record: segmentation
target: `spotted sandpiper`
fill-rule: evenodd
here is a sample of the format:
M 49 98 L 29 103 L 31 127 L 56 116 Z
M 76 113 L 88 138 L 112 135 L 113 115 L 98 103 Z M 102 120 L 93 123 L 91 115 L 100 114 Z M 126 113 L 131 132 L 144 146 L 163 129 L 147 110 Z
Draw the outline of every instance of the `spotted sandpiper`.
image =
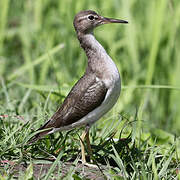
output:
M 93 30 L 97 27 L 104 24 L 113 23 L 129 23 L 126 21 L 117 19 L 107 18 L 102 16 L 91 10 L 86 10 L 80 12 L 75 16 L 73 24 L 77 34 L 77 37 L 79 41 L 81 46 L 84 50 L 88 59 L 88 64 L 86 70 L 84 74 L 74 86 L 69 93 L 62 104 L 51 118 L 41 127 L 37 130 L 45 130 L 37 134 L 30 140 L 30 144 L 31 143 L 41 138 L 42 136 L 53 133 L 57 131 L 69 130 L 76 127 L 80 127 L 84 126 L 85 130 L 81 136 L 81 144 L 82 162 L 86 163 L 84 145 L 83 141 L 86 139 L 88 151 L 92 154 L 89 138 L 89 130 L 92 124 L 98 120 L 113 107 L 119 97 L 121 88 L 121 84 L 119 72 L 115 64 L 102 46 L 95 38 L 93 34 Z

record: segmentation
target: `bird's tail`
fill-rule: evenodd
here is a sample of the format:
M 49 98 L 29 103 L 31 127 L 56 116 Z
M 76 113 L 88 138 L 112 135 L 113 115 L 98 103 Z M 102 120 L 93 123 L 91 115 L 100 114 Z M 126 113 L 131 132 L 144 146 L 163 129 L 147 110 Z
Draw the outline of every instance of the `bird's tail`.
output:
M 35 135 L 26 143 L 29 145 L 33 144 L 33 143 L 39 139 L 40 139 L 39 134 L 39 133 Z
M 37 131 L 41 131 L 33 136 L 31 136 L 33 137 L 29 139 L 27 143 L 29 145 L 33 144 L 34 142 L 40 139 L 45 135 L 49 134 L 50 131 L 52 131 L 52 128 L 48 128 L 47 125 L 49 122 L 48 120 L 46 123 L 37 130 L 36 129 L 36 133 Z

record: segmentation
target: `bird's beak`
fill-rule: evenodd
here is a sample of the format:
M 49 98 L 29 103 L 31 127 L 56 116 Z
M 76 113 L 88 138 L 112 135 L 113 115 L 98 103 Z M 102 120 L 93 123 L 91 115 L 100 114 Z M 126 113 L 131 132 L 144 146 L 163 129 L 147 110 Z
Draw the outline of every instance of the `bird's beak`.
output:
M 100 20 L 100 24 L 104 24 L 115 23 L 128 23 L 128 21 L 117 19 L 110 18 L 102 17 L 101 15 Z

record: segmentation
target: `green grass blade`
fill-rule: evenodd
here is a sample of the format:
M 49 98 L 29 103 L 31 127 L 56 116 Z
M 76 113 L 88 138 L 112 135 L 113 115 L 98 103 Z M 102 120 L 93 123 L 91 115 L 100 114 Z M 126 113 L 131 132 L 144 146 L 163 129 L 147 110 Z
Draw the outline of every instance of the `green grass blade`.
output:
M 170 164 L 171 160 L 173 156 L 174 147 L 172 147 L 170 154 L 168 157 L 168 158 L 165 162 L 165 158 L 164 160 L 162 168 L 159 173 L 158 175 L 161 179 L 161 177 L 166 175 L 167 174 L 167 170 Z
M 0 1 L 0 5 L 1 9 L 0 14 L 0 53 L 2 52 L 3 48 L 3 43 L 5 36 L 6 31 L 5 33 L 5 31 L 8 18 L 8 15 L 9 3 L 10 5 L 9 0 L 2 0 L 4 1 Z
M 33 66 L 35 66 L 43 62 L 44 61 L 49 59 L 49 55 L 51 55 L 55 54 L 64 47 L 64 44 L 59 44 L 61 45 L 58 45 L 52 49 L 48 52 L 38 58 L 31 63 L 33 64 L 27 64 L 21 67 L 16 71 L 13 73 L 9 75 L 7 79 L 10 80 L 11 80 L 23 74 Z
M 54 162 L 51 166 L 48 172 L 47 173 L 47 174 L 44 179 L 44 180 L 48 180 L 51 174 L 51 172 L 52 174 L 55 169 L 63 154 L 63 152 L 64 154 L 63 149 L 59 154 L 58 156 Z
M 152 170 L 154 174 L 154 180 L 158 180 L 159 178 L 158 177 L 156 165 L 154 156 L 151 156 L 152 164 Z
M 124 179 L 128 179 L 128 173 L 127 173 L 122 161 L 119 155 L 114 147 L 115 146 L 111 146 L 113 147 L 113 150 L 115 154 L 115 156 L 113 155 L 111 155 L 112 157 L 118 165 L 120 169 L 121 169 L 123 173 Z
M 17 83 L 18 85 L 23 87 L 26 88 L 38 91 L 46 92 L 50 92 L 59 93 L 58 87 L 56 86 L 52 87 L 54 86 L 44 85 L 39 85 L 31 84 Z
M 152 83 L 152 80 L 155 69 L 156 66 L 155 66 L 157 58 L 157 53 L 159 49 L 159 45 L 161 37 L 162 26 L 164 17 L 165 17 L 165 13 L 166 7 L 168 1 L 166 0 L 160 0 L 155 2 L 154 2 L 156 6 L 155 7 L 157 8 L 155 13 L 154 14 L 155 17 L 152 19 L 156 20 L 153 22 L 154 27 L 153 30 L 152 44 L 149 58 L 148 63 L 148 67 L 145 83 L 145 85 L 148 85 Z M 142 115 L 146 98 L 148 96 L 149 92 L 145 92 L 140 104 L 140 106 L 138 114 L 139 120 L 143 119 L 142 118 Z M 139 128 L 141 128 L 141 122 L 140 120 L 138 123 Z
M 136 85 L 132 86 L 122 86 L 122 89 L 130 89 L 128 88 L 132 89 L 130 88 L 135 89 L 163 89 L 176 90 L 180 90 L 180 87 L 179 86 L 165 85 Z

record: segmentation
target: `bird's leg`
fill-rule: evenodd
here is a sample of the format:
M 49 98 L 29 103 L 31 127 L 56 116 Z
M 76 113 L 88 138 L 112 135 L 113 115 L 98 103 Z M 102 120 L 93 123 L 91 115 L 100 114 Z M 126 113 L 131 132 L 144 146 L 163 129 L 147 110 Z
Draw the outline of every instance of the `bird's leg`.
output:
M 81 146 L 82 161 L 84 163 L 86 163 L 85 153 L 84 140 L 85 139 L 87 143 L 87 146 L 88 152 L 91 158 L 92 154 L 92 151 L 90 143 L 89 135 L 89 131 L 90 127 L 88 126 L 87 125 L 84 131 L 81 136 L 81 142 L 80 140 Z
M 86 139 L 88 152 L 90 156 L 90 160 L 91 158 L 93 153 L 92 152 L 91 145 L 90 144 L 89 133 L 89 129 L 88 129 L 85 137 Z
M 84 141 L 87 131 L 86 133 L 86 129 L 82 134 L 80 138 L 81 149 L 82 159 L 82 163 L 86 163 L 85 152 Z
M 92 151 L 90 143 L 89 135 L 89 131 L 90 127 L 88 126 L 86 126 L 86 128 L 84 132 L 82 134 L 80 138 L 81 148 L 82 159 L 82 163 L 87 166 L 95 168 L 98 168 L 98 166 L 91 164 L 86 163 L 85 153 L 84 140 L 85 139 L 86 139 L 88 152 L 91 158 L 92 156 Z

